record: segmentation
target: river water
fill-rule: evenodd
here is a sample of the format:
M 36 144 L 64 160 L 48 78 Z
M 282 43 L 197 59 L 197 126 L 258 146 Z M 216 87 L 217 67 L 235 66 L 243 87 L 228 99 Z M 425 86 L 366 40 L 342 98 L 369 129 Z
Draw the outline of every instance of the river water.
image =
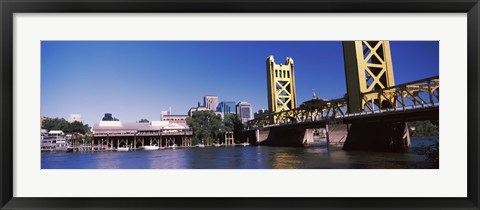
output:
M 49 153 L 41 152 L 41 169 L 397 169 L 412 168 L 421 169 L 434 167 L 431 162 L 427 160 L 422 148 L 432 144 L 437 140 L 433 138 L 412 138 L 412 149 L 407 153 L 390 153 L 355 151 L 344 151 L 338 148 L 324 146 L 295 148 L 286 147 L 249 146 L 221 147 L 187 148 L 167 149 L 154 151 L 106 152 Z

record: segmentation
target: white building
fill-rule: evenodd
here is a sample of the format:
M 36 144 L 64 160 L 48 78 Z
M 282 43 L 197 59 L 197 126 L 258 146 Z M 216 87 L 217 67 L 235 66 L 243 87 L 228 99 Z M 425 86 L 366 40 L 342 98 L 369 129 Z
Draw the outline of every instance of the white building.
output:
M 189 116 L 191 117 L 193 114 L 193 112 L 198 111 L 205 111 L 209 110 L 208 108 L 200 106 L 201 107 L 193 107 L 189 110 L 188 115 Z
M 83 123 L 83 120 L 81 115 L 79 114 L 71 114 L 68 119 L 68 122 L 71 123 L 75 122 L 75 121 Z
M 169 115 L 170 115 L 170 112 L 168 111 L 161 111 L 161 113 L 160 120 L 164 120 L 164 116 Z
M 190 116 L 188 115 L 162 115 L 162 121 L 169 121 L 171 123 L 186 123 L 187 116 L 188 117 Z
M 157 145 L 162 147 L 179 146 L 192 146 L 191 139 L 193 132 L 186 123 L 172 123 L 168 121 L 151 121 L 147 123 L 129 122 L 115 121 L 101 121 L 94 124 L 92 128 L 94 137 L 92 146 L 92 150 L 104 150 L 124 147 L 128 147 L 131 149 L 140 149 L 144 146 L 149 145 Z
M 217 111 L 216 110 L 216 109 L 218 105 L 218 96 L 212 95 L 206 95 L 204 98 L 204 106 L 209 110 Z

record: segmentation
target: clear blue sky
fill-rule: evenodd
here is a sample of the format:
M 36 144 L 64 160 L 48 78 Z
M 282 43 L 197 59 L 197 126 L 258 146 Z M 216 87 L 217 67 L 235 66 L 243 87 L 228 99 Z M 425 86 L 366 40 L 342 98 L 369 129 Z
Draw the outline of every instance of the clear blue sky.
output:
M 123 121 L 137 121 L 142 118 L 150 120 L 159 120 L 161 111 L 172 107 L 172 114 L 186 114 L 190 107 L 196 107 L 198 101 L 202 102 L 204 95 L 219 95 L 219 101 L 249 101 L 255 111 L 262 108 L 268 109 L 267 94 L 266 67 L 265 60 L 270 55 L 274 56 L 276 63 L 284 63 L 287 57 L 292 57 L 295 64 L 295 74 L 297 93 L 297 104 L 310 99 L 314 88 L 318 97 L 330 99 L 342 97 L 346 91 L 342 46 L 341 42 L 324 41 L 148 41 L 42 41 L 41 56 L 41 115 L 49 117 L 61 117 L 65 118 L 74 113 L 82 115 L 85 122 L 91 125 L 101 119 L 106 112 Z M 419 42 L 391 41 L 391 45 L 395 82 L 399 84 L 438 75 L 439 63 L 439 48 L 437 41 L 423 41 Z

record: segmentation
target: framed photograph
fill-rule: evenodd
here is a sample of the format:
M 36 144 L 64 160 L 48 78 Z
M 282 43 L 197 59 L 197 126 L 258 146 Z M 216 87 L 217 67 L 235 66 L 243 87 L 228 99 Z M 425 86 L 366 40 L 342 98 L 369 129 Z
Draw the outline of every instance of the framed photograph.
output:
M 426 209 L 478 209 L 478 43 L 478 1 L 421 1 L 403 2 L 349 1 L 329 2 L 320 0 L 303 2 L 283 1 L 143 1 L 39 1 L 2 1 L 1 114 L 1 209 L 50 209 L 54 208 L 117 209 L 267 209 L 276 208 L 299 209 L 355 209 L 359 208 Z

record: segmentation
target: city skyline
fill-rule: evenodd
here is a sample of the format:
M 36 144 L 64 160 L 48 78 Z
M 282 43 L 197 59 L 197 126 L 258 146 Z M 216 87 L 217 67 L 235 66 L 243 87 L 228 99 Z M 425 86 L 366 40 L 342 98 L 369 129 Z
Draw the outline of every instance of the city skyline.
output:
M 202 101 L 205 95 L 218 95 L 218 101 L 245 101 L 253 105 L 253 113 L 260 109 L 267 109 L 267 85 L 265 61 L 269 55 L 273 55 L 276 63 L 284 63 L 287 56 L 293 58 L 295 67 L 295 80 L 297 88 L 297 105 L 312 98 L 312 90 L 315 90 L 317 97 L 327 99 L 340 98 L 346 93 L 342 43 L 337 41 L 154 41 L 43 41 L 41 63 L 41 112 L 42 116 L 66 118 L 71 114 L 81 114 L 85 123 L 91 126 L 102 119 L 105 113 L 111 113 L 120 120 L 133 122 L 145 118 L 149 120 L 159 120 L 161 112 L 172 107 L 172 114 L 186 114 L 191 107 L 196 107 L 198 101 Z M 391 46 L 395 83 L 399 84 L 432 76 L 439 75 L 438 41 L 392 42 Z

